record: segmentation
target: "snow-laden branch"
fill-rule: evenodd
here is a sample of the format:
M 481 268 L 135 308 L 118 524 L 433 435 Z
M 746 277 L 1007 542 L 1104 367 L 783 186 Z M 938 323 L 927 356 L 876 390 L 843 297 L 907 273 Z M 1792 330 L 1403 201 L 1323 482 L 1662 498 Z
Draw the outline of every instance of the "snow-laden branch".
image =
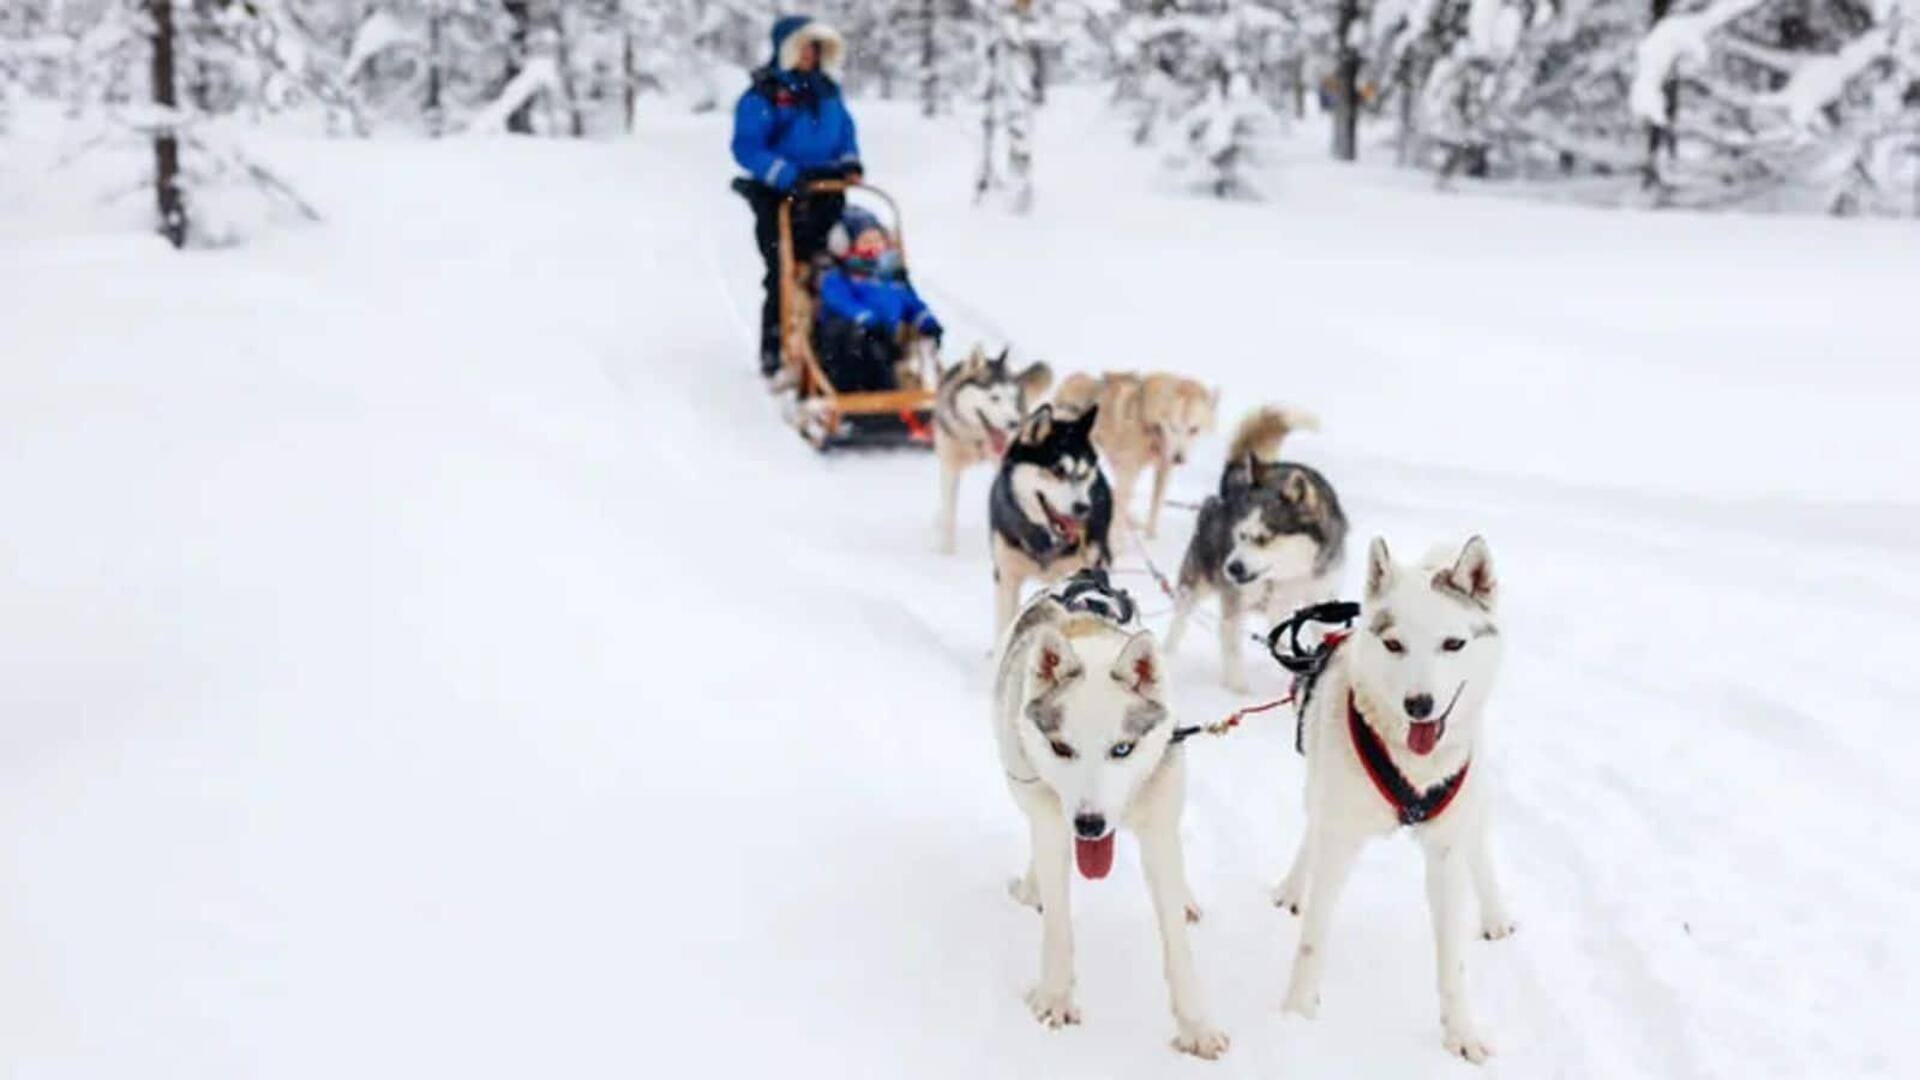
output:
M 1635 116 L 1651 124 L 1666 123 L 1665 82 L 1682 60 L 1704 61 L 1708 54 L 1708 39 L 1715 31 L 1763 5 L 1768 0 L 1709 0 L 1705 6 L 1690 12 L 1669 15 L 1653 26 L 1635 51 L 1635 68 L 1630 90 L 1630 105 Z
M 1810 125 L 1828 105 L 1839 98 L 1853 80 L 1895 55 L 1903 29 L 1910 34 L 1914 29 L 1896 6 L 1885 23 L 1870 29 L 1831 55 L 1804 62 L 1774 97 L 1783 106 L 1795 124 Z
M 470 134 L 497 132 L 504 129 L 509 116 L 542 92 L 559 93 L 561 89 L 560 74 L 551 56 L 537 56 L 529 60 L 526 65 L 503 89 L 499 97 L 475 114 L 464 129 Z

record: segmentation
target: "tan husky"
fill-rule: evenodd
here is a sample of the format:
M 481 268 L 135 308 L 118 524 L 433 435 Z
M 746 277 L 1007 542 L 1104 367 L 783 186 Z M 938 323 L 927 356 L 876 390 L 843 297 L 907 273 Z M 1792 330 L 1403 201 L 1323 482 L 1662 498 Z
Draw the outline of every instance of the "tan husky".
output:
M 1057 410 L 1073 416 L 1096 404 L 1100 411 L 1092 437 L 1112 476 L 1117 506 L 1132 526 L 1132 496 L 1141 471 L 1153 468 L 1153 488 L 1143 534 L 1155 537 L 1170 470 L 1184 464 L 1193 442 L 1213 430 L 1218 393 L 1196 381 L 1168 373 L 1109 373 L 1098 378 L 1080 373 L 1065 379 L 1054 395 Z

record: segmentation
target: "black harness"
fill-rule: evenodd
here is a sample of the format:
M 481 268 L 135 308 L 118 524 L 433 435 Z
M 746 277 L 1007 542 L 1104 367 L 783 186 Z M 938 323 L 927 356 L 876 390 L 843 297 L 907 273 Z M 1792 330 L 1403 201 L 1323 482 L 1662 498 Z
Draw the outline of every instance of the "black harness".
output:
M 1128 592 L 1113 585 L 1105 569 L 1088 567 L 1077 572 L 1052 594 L 1053 598 L 1069 611 L 1091 614 L 1121 626 L 1129 625 L 1134 622 L 1137 610 L 1134 601 Z
M 1395 766 L 1384 744 L 1361 715 L 1353 696 L 1350 691 L 1347 707 L 1349 733 L 1365 770 L 1380 793 L 1393 808 L 1400 824 L 1407 826 L 1419 825 L 1439 816 L 1457 795 L 1468 773 L 1470 761 L 1450 776 L 1424 791 L 1417 790 Z
M 1330 601 L 1300 609 L 1272 629 L 1265 640 L 1272 658 L 1295 677 L 1291 696 L 1296 709 L 1296 752 L 1304 755 L 1304 717 L 1315 688 L 1336 650 L 1349 634 L 1351 625 L 1360 613 L 1360 604 L 1344 601 Z M 1340 630 L 1328 632 L 1310 649 L 1301 642 L 1302 631 L 1310 624 L 1338 626 Z

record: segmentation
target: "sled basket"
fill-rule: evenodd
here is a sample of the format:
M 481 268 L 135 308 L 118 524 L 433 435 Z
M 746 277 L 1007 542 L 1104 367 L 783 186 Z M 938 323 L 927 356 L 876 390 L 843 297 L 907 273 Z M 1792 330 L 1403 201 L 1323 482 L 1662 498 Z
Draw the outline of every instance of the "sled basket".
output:
M 828 376 L 815 349 L 813 337 L 817 298 L 814 268 L 795 259 L 791 223 L 792 202 L 783 199 L 778 208 L 781 381 L 796 388 L 797 406 L 793 411 L 795 426 L 805 440 L 822 452 L 843 447 L 932 448 L 932 406 L 939 373 L 931 349 L 921 347 L 916 334 L 907 329 L 903 343 L 905 360 L 897 366 L 899 388 L 872 392 L 838 392 Z M 906 255 L 897 203 L 882 190 L 860 182 L 829 180 L 812 182 L 807 190 L 818 193 L 861 191 L 883 203 L 892 221 L 891 230 L 904 267 Z

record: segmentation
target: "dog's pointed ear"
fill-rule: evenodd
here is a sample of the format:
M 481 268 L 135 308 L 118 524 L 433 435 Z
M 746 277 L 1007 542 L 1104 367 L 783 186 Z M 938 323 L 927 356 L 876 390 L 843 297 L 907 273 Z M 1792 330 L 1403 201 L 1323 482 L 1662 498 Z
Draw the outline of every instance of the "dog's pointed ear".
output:
M 1258 463 L 1254 455 L 1250 453 L 1238 458 L 1229 460 L 1222 474 L 1221 486 L 1223 495 L 1233 495 L 1242 493 L 1251 488 L 1257 475 Z
M 1048 364 L 1042 361 L 1036 361 L 1027 366 L 1015 377 L 1015 381 L 1023 395 L 1029 400 L 1037 398 L 1044 394 L 1052 385 L 1053 374 Z
M 994 363 L 1000 365 L 1005 365 L 1010 357 L 1011 345 L 1008 344 L 1003 346 L 1001 351 L 997 358 L 995 358 Z
M 1289 470 L 1281 485 L 1281 495 L 1290 503 L 1302 511 L 1310 514 L 1318 511 L 1319 495 L 1316 487 L 1305 472 L 1297 468 Z
M 1017 435 L 1016 441 L 1032 445 L 1045 442 L 1050 435 L 1055 422 L 1052 407 L 1047 404 L 1042 404 L 1027 415 Z
M 972 348 L 962 363 L 970 375 L 975 374 L 986 367 L 987 359 L 984 347 L 977 342 Z
M 1494 571 L 1488 546 L 1482 537 L 1475 535 L 1464 544 L 1452 567 L 1440 570 L 1435 574 L 1432 584 L 1438 590 L 1465 600 L 1485 610 L 1491 611 L 1497 598 L 1498 584 Z
M 1374 537 L 1369 545 L 1365 592 L 1365 599 L 1376 601 L 1393 583 L 1394 569 L 1391 556 L 1384 538 Z
M 1054 626 L 1043 626 L 1037 630 L 1029 650 L 1027 663 L 1028 681 L 1025 715 L 1044 733 L 1050 735 L 1058 730 L 1062 721 L 1062 711 L 1056 699 L 1063 690 L 1082 675 L 1084 668 L 1065 636 Z
M 1094 427 L 1100 408 L 1097 400 L 1092 403 L 1072 421 L 1073 426 L 1083 432 L 1090 434 Z
M 1130 637 L 1114 661 L 1110 671 L 1111 677 L 1131 692 L 1148 699 L 1159 700 L 1163 695 L 1163 666 L 1154 636 L 1150 631 L 1141 631 Z

